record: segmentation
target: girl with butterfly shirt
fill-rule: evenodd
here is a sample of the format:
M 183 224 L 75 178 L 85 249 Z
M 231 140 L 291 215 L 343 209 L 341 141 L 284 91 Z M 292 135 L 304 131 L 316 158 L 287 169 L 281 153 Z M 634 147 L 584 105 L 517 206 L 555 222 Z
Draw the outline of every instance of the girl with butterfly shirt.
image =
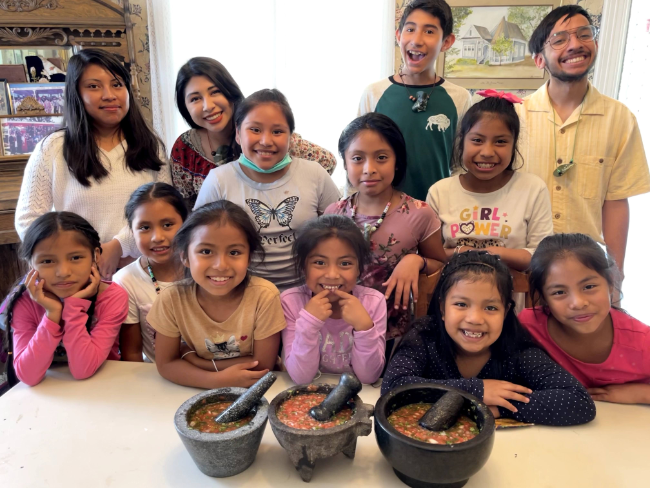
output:
M 118 284 L 101 281 L 96 261 L 102 250 L 98 233 L 85 219 L 71 212 L 49 212 L 36 219 L 27 230 L 20 248 L 20 256 L 29 263 L 31 268 L 24 281 L 0 308 L 6 308 L 6 338 L 13 347 L 13 368 L 19 380 L 31 386 L 39 384 L 52 362 L 67 362 L 74 379 L 84 379 L 93 375 L 106 359 L 119 360 L 118 337 L 120 326 L 128 313 L 128 295 Z
M 446 260 L 440 234 L 440 222 L 434 211 L 424 202 L 415 199 L 395 189 L 400 183 L 406 173 L 407 158 L 405 141 L 399 127 L 387 116 L 377 113 L 368 113 L 352 121 L 343 131 L 339 140 L 339 153 L 343 159 L 349 183 L 359 189 L 357 193 L 327 207 L 326 212 L 350 217 L 364 234 L 372 252 L 371 261 L 364 269 L 359 283 L 380 291 L 388 301 L 388 324 L 386 358 L 390 357 L 396 338 L 407 332 L 410 324 L 410 314 L 407 310 L 411 292 L 417 301 L 419 273 L 432 273 L 440 266 L 437 262 Z
M 520 121 L 513 104 L 522 102 L 514 94 L 485 89 L 477 94 L 487 97 L 471 107 L 464 116 L 459 128 L 454 156 L 454 163 L 457 170 L 462 169 L 462 173 L 439 181 L 428 190 L 427 202 L 440 215 L 445 250 L 448 256 L 478 248 L 498 255 L 511 268 L 522 271 L 528 268 L 533 253 L 541 240 L 553 233 L 550 199 L 545 183 L 534 174 L 518 172 L 514 166 L 518 153 L 517 145 L 520 131 Z
M 235 113 L 236 140 L 243 150 L 238 160 L 211 170 L 202 186 L 196 201 L 195 209 L 207 203 L 225 198 L 243 207 L 255 221 L 262 239 L 266 255 L 265 265 L 257 268 L 255 274 L 272 282 L 282 291 L 297 285 L 299 281 L 291 255 L 291 247 L 296 238 L 296 231 L 307 221 L 322 214 L 328 206 L 339 199 L 339 192 L 329 175 L 318 163 L 298 158 L 292 158 L 289 153 L 289 141 L 295 125 L 292 111 L 284 95 L 276 89 L 265 89 L 254 93 L 239 104 Z
M 224 199 L 203 206 L 193 212 L 174 237 L 174 248 L 184 266 L 188 269 L 189 278 L 171 285 L 161 292 L 146 319 L 156 331 L 155 344 L 155 360 L 159 372 L 164 378 L 181 385 L 204 388 L 213 388 L 233 386 L 249 387 L 275 366 L 278 356 L 281 332 L 286 326 L 278 290 L 271 282 L 249 274 L 253 256 L 257 256 L 257 263 L 263 263 L 264 253 L 256 226 L 241 207 Z M 181 352 L 181 341 L 190 348 Z
M 125 207 L 125 217 L 132 232 L 141 255 L 139 259 L 118 271 L 114 276 L 114 281 L 122 286 L 129 294 L 129 313 L 120 331 L 120 347 L 122 360 L 143 362 L 143 354 L 148 362 L 155 362 L 155 332 L 146 319 L 148 313 L 160 292 L 175 282 L 184 278 L 184 268 L 182 264 L 172 252 L 172 244 L 174 237 L 187 217 L 189 213 L 182 196 L 174 187 L 165 183 L 149 183 L 138 188 L 131 196 Z

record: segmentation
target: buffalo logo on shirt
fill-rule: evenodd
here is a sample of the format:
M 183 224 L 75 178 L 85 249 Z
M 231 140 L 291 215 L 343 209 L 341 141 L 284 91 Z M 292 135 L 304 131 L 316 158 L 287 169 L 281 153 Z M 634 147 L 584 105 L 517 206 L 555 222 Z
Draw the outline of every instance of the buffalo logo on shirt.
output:
M 427 124 L 425 130 L 433 130 L 433 125 L 437 126 L 438 130 L 443 132 L 450 127 L 451 123 L 450 119 L 444 114 L 439 114 L 431 116 L 427 119 Z

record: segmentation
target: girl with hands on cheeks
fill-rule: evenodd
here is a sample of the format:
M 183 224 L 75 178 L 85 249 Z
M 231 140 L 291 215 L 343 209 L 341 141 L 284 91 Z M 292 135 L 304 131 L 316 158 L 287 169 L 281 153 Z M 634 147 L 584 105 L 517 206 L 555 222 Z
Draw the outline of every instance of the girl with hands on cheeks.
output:
M 372 383 L 379 378 L 385 363 L 384 357 L 386 325 L 386 306 L 383 294 L 371 288 L 357 285 L 357 281 L 369 259 L 370 251 L 367 243 L 352 220 L 346 217 L 334 215 L 325 215 L 312 220 L 305 224 L 293 246 L 293 254 L 297 272 L 304 280 L 305 285 L 287 290 L 280 297 L 288 327 L 282 332 L 284 364 L 292 379 L 298 384 L 311 382 L 319 372 L 338 374 L 351 371 L 364 383 Z
M 524 326 L 553 359 L 575 376 L 588 390 L 594 400 L 630 404 L 650 404 L 650 327 L 612 305 L 612 297 L 619 284 L 616 263 L 590 236 L 582 234 L 557 234 L 542 241 L 532 259 L 529 279 L 531 293 L 535 307 L 521 311 L 519 318 Z
M 512 298 L 513 286 L 509 268 L 496 256 L 483 251 L 469 251 L 452 257 L 443 270 L 429 307 L 429 315 L 418 320 L 401 342 L 387 369 L 382 386 L 382 394 L 404 384 L 433 382 L 459 388 L 480 398 L 488 405 L 495 416 L 546 425 L 574 425 L 592 421 L 596 412 L 593 401 L 585 389 L 575 378 L 547 356 L 545 352 L 534 344 L 517 319 Z
M 106 359 L 119 360 L 118 336 L 120 327 L 128 312 L 128 298 L 126 292 L 117 284 L 101 281 L 96 262 L 101 250 L 99 235 L 85 219 L 71 212 L 50 212 L 36 219 L 27 230 L 20 249 L 21 257 L 30 263 L 31 269 L 24 282 L 7 300 L 7 328 L 13 328 L 14 359 L 13 364 L 18 379 L 32 386 L 40 382 L 53 361 L 67 361 L 74 379 L 84 379 L 92 376 Z
M 370 261 L 361 274 L 360 284 L 381 291 L 388 303 L 388 324 L 386 358 L 390 357 L 395 338 L 400 337 L 408 331 L 410 324 L 410 314 L 408 310 L 411 293 L 417 302 L 419 273 L 433 274 L 447 258 L 443 246 L 438 216 L 426 203 L 415 199 L 397 190 L 406 173 L 407 157 L 405 141 L 398 126 L 387 116 L 377 113 L 368 113 L 352 121 L 343 131 L 339 140 L 339 151 L 344 163 L 349 184 L 358 189 L 357 193 L 331 205 L 325 210 L 325 214 L 345 215 L 353 220 L 369 244 L 371 251 Z
M 219 200 L 196 209 L 183 224 L 175 235 L 173 245 L 176 256 L 185 267 L 188 279 L 173 283 L 162 291 L 153 304 L 145 320 L 155 329 L 155 361 L 160 375 L 177 384 L 208 389 L 233 386 L 249 387 L 276 365 L 278 357 L 281 330 L 286 326 L 277 288 L 270 282 L 250 274 L 249 268 L 254 257 L 261 263 L 265 259 L 261 239 L 253 222 L 241 207 L 227 200 Z

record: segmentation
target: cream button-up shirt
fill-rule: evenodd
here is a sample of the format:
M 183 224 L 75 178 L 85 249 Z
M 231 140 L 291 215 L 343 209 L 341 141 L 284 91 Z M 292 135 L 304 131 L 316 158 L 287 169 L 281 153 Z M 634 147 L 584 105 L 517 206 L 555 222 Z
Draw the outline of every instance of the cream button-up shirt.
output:
M 579 106 L 564 123 L 557 116 L 554 124 L 554 115 L 545 84 L 515 107 L 520 117 L 521 127 L 519 146 L 524 162 L 522 170 L 538 175 L 546 183 L 551 199 L 554 233 L 583 233 L 604 244 L 602 233 L 602 208 L 605 200 L 619 200 L 650 192 L 650 174 L 636 118 L 625 105 L 600 93 L 590 84 L 584 102 L 581 115 Z M 575 141 L 575 151 L 573 155 L 574 166 L 562 176 L 554 176 L 553 172 L 558 166 L 571 160 Z

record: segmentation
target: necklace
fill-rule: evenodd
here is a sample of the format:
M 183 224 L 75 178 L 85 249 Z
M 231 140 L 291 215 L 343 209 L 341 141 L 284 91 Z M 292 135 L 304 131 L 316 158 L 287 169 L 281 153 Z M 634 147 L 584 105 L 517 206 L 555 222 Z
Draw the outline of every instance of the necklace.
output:
M 561 164 L 553 171 L 553 175 L 557 177 L 561 177 L 567 172 L 574 166 L 574 159 L 575 149 L 579 126 L 580 121 L 586 95 L 585 93 L 580 106 L 580 110 L 576 126 L 572 151 L 570 161 L 567 163 Z M 555 117 L 556 113 L 549 96 L 549 102 L 553 111 L 553 117 L 554 155 L 554 161 L 558 162 L 557 155 L 556 132 L 556 119 Z
M 160 286 L 159 286 L 154 274 L 148 258 L 147 259 L 147 269 L 150 277 L 155 288 L 157 294 L 160 294 Z
M 429 93 L 427 94 L 423 91 L 417 91 L 414 97 L 409 90 L 407 85 L 404 79 L 404 75 L 400 66 L 399 74 L 405 88 L 409 96 L 410 100 L 415 101 L 412 107 L 412 111 L 417 113 L 426 111 L 429 99 L 433 91 L 436 87 L 435 80 L 434 81 L 434 85 Z
M 382 223 L 391 205 L 392 194 L 391 192 L 391 197 L 385 207 L 380 217 L 377 221 L 376 225 L 373 225 L 366 223 L 363 224 L 363 230 L 364 238 L 368 241 L 370 241 L 371 235 L 378 230 Z M 356 222 L 355 217 L 356 217 L 358 201 L 358 192 L 357 194 L 357 202 L 353 204 L 351 215 L 351 219 Z M 351 198 L 354 199 L 354 196 Z

